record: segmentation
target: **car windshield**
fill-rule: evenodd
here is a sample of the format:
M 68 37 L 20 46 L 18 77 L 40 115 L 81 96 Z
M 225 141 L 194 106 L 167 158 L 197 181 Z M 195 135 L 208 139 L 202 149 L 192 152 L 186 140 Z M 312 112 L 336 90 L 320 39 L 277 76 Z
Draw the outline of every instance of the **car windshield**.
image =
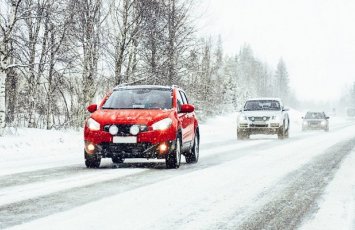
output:
M 255 100 L 251 101 L 247 101 L 244 107 L 244 110 L 246 111 L 250 111 L 267 110 L 274 110 L 276 111 L 282 109 L 280 108 L 280 104 L 278 101 L 274 100 Z
M 105 103 L 102 108 L 105 109 L 172 109 L 172 89 L 141 88 L 137 89 L 121 89 L 115 90 Z
M 304 117 L 307 119 L 323 119 L 325 118 L 324 113 L 318 112 L 307 112 L 306 116 Z

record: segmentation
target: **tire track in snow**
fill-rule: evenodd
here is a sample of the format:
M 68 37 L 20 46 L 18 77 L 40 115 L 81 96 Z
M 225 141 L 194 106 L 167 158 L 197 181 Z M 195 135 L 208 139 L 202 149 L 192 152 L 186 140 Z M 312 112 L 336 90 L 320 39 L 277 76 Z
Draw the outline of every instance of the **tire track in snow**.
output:
M 0 229 L 9 227 L 46 216 L 73 208 L 106 197 L 112 196 L 138 188 L 156 183 L 178 176 L 190 173 L 197 170 L 200 170 L 223 163 L 227 160 L 236 159 L 250 153 L 245 150 L 249 150 L 250 146 L 241 147 L 236 144 L 234 150 L 242 151 L 238 153 L 233 152 L 233 148 L 226 151 L 218 152 L 219 157 L 212 155 L 206 157 L 203 162 L 196 164 L 189 165 L 183 164 L 181 168 L 177 170 L 166 170 L 165 163 L 125 163 L 120 165 L 121 168 L 133 168 L 150 167 L 152 170 L 134 174 L 124 177 L 85 186 L 73 188 L 18 202 L 0 206 Z M 255 148 L 264 149 L 266 144 L 269 144 L 269 148 L 275 146 L 274 141 L 266 143 L 260 143 L 252 146 Z M 286 142 L 281 142 L 286 144 Z
M 266 192 L 250 207 L 245 210 L 239 211 L 226 221 L 218 223 L 216 227 L 218 229 L 296 229 L 304 217 L 310 215 L 317 210 L 316 202 L 317 198 L 321 195 L 328 184 L 333 178 L 341 164 L 343 159 L 349 154 L 355 146 L 355 138 L 349 140 L 341 142 L 331 147 L 321 155 L 312 160 L 311 162 L 287 176 L 272 189 Z M 253 214 L 244 218 L 240 217 L 250 212 Z M 276 194 L 271 199 L 268 194 Z
M 58 179 L 66 177 L 69 173 L 71 176 L 80 175 L 91 169 L 87 169 L 81 164 L 74 164 L 76 165 L 65 166 L 46 169 L 42 169 L 33 171 L 17 173 L 12 174 L 8 175 L 0 176 L 0 189 L 3 188 L 18 185 L 22 185 L 41 181 L 41 182 L 52 179 Z M 208 150 L 221 146 L 225 147 L 242 143 L 246 143 L 262 139 L 255 139 L 239 141 L 235 139 L 226 140 L 213 142 L 203 143 L 200 148 L 201 151 Z M 314 133 L 308 132 L 297 133 L 297 136 L 291 137 L 287 140 L 282 140 L 282 142 L 286 142 L 298 140 L 314 135 Z M 344 128 L 350 125 L 354 125 L 354 122 L 350 122 L 345 124 L 341 124 L 333 128 L 331 131 L 336 131 Z M 155 168 L 154 163 L 149 164 L 142 164 L 142 167 L 151 168 Z M 109 169 L 118 168 L 115 164 L 103 167 Z M 263 139 L 266 140 L 271 140 L 278 141 L 277 139 Z M 328 133 L 321 133 L 325 135 Z
M 296 141 L 304 139 L 311 135 L 303 135 L 287 140 L 270 139 L 270 142 L 257 143 L 251 146 L 240 147 L 237 143 L 241 142 L 235 142 L 235 146 L 232 145 L 230 149 L 222 151 L 217 149 L 215 154 L 207 156 L 196 165 L 184 165 L 178 170 L 165 170 L 165 163 L 131 163 L 119 165 L 125 168 L 148 167 L 154 167 L 152 170 L 120 178 L 81 187 L 71 188 L 62 191 L 31 199 L 6 205 L 0 206 L 0 228 L 3 228 L 12 226 L 63 211 L 106 197 L 129 191 L 137 188 L 156 183 L 178 176 L 222 164 L 231 160 L 234 160 L 257 151 L 287 145 Z M 250 148 L 252 148 L 253 152 L 249 152 Z M 253 140 L 243 142 L 253 142 Z

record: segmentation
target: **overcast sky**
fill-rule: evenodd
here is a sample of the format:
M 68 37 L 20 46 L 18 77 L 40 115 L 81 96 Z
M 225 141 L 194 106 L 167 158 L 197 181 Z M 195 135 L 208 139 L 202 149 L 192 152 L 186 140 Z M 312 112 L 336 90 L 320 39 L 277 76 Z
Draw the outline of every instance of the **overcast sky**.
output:
M 270 65 L 275 67 L 280 57 L 284 59 L 288 68 L 291 86 L 300 99 L 321 100 L 332 100 L 338 98 L 355 79 L 355 0 L 202 0 L 199 9 L 203 13 L 199 28 L 202 35 L 213 34 L 221 34 L 223 38 L 225 53 L 230 54 L 237 53 L 241 45 L 245 43 L 250 44 L 256 56 Z

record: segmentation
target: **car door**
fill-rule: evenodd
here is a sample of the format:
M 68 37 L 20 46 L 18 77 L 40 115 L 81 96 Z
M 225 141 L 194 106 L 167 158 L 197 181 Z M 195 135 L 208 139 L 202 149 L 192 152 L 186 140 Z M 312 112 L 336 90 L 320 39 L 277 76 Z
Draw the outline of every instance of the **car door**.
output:
M 194 138 L 194 121 L 195 117 L 194 116 L 194 112 L 190 112 L 192 113 L 186 113 L 185 118 L 184 117 L 186 124 L 186 141 L 192 141 Z M 180 90 L 180 94 L 183 101 L 183 104 L 189 104 L 187 97 L 184 91 Z
M 180 92 L 177 88 L 176 93 L 176 99 L 178 115 L 178 118 L 181 125 L 182 138 L 182 142 L 185 143 L 186 143 L 187 139 L 188 127 L 188 123 L 186 113 L 182 113 L 181 111 L 181 107 L 183 104 L 183 100 L 181 96 Z

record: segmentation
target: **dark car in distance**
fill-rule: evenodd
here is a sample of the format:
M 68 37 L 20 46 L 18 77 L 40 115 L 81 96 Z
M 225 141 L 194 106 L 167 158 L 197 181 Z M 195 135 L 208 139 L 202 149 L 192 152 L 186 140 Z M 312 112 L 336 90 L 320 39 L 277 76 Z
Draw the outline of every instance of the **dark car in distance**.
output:
M 323 112 L 307 112 L 305 116 L 301 118 L 303 119 L 302 127 L 302 131 L 309 130 L 320 130 L 329 131 L 329 117 Z

